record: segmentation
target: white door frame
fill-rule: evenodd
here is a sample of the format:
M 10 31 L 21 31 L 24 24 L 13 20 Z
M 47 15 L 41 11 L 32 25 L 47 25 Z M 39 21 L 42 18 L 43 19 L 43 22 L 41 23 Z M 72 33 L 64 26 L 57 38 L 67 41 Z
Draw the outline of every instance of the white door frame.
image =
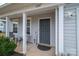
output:
M 39 34 L 40 29 L 39 31 L 40 27 L 39 25 L 40 25 L 39 21 L 40 23 L 40 19 L 50 19 L 50 46 L 52 46 L 52 45 L 51 41 L 52 43 L 51 35 L 51 23 L 52 25 L 51 21 L 52 21 L 51 17 L 43 17 L 41 18 L 42 17 L 38 18 L 38 44 L 42 44 L 40 42 L 40 37 L 39 39 L 40 33 Z
M 59 41 L 58 46 L 59 55 L 64 54 L 64 29 L 63 31 L 64 27 L 64 5 L 59 5 L 58 9 L 59 7 L 59 18 L 58 25 L 59 23 L 58 28 L 59 26 L 58 30 L 59 34 L 58 32 L 58 43 Z
M 77 27 L 77 54 L 79 57 L 79 8 L 77 8 L 76 12 L 77 10 L 77 25 L 76 23 Z

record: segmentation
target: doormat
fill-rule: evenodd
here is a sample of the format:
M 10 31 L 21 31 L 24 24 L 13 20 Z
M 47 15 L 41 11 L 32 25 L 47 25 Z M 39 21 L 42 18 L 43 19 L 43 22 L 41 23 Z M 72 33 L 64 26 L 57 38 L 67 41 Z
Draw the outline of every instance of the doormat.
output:
M 47 51 L 51 49 L 51 47 L 40 45 L 38 45 L 37 48 L 43 51 Z

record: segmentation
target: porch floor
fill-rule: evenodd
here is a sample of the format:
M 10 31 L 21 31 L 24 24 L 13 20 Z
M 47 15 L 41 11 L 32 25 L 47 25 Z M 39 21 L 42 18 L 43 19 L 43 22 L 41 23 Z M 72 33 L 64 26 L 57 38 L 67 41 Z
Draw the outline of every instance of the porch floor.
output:
M 55 56 L 55 48 L 54 47 L 47 51 L 43 51 L 38 49 L 37 46 L 33 45 L 32 43 L 28 43 L 27 50 L 27 56 Z M 22 45 L 18 43 L 17 44 L 17 48 L 14 50 L 17 52 L 22 53 Z

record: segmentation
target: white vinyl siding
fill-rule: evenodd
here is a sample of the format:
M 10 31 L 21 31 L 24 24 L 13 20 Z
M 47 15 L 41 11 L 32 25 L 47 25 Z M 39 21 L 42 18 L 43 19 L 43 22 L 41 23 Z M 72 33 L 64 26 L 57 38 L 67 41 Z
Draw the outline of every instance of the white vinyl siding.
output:
M 77 44 L 76 40 L 77 41 L 76 37 L 76 9 L 75 8 L 73 9 L 65 10 L 65 13 L 70 12 L 75 14 L 75 15 L 70 15 L 66 16 L 65 14 L 64 19 L 64 51 L 66 55 L 76 55 L 77 47 L 76 43 Z

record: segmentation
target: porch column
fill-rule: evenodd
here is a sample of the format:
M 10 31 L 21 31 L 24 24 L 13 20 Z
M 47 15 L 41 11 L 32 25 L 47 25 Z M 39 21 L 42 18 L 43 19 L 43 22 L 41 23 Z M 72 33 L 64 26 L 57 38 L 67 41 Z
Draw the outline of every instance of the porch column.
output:
M 63 24 L 64 26 L 64 7 L 65 6 L 61 5 L 59 7 L 59 49 L 58 47 L 59 51 L 59 55 L 63 54 L 64 52 L 64 33 L 63 35 L 64 29 L 63 31 L 64 27 Z
M 56 46 L 55 50 L 55 54 L 58 55 L 58 8 L 55 8 L 55 48 Z
M 23 54 L 27 55 L 26 54 L 27 50 L 26 51 L 27 47 L 27 38 L 26 31 L 27 19 L 26 13 L 23 13 Z
M 6 17 L 6 37 L 10 36 L 9 35 L 9 27 L 8 29 L 9 23 L 9 19 L 10 18 Z

